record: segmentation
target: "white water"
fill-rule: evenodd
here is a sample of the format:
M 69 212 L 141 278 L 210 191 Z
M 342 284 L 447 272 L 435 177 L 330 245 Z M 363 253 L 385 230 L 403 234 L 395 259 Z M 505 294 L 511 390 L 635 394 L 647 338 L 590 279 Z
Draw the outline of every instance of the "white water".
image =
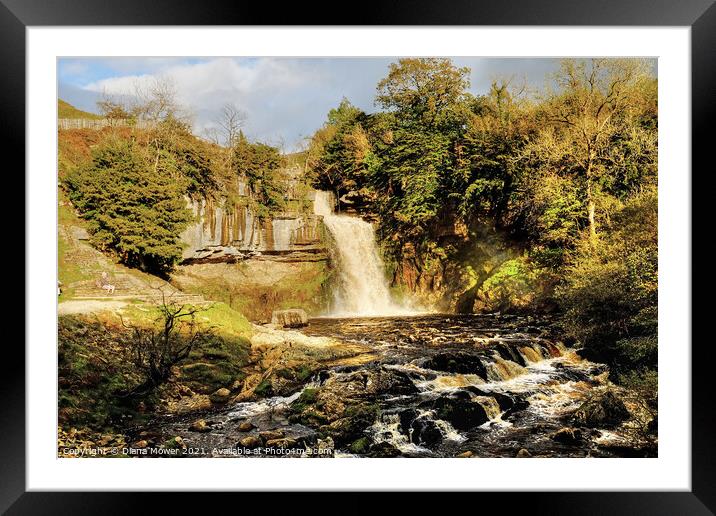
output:
M 394 302 L 391 297 L 382 261 L 379 255 L 373 228 L 371 224 L 359 218 L 346 215 L 338 215 L 334 213 L 335 200 L 330 192 L 317 191 L 314 203 L 314 213 L 323 217 L 323 222 L 335 241 L 338 254 L 338 270 L 339 284 L 334 295 L 334 304 L 331 315 L 340 316 L 378 316 L 407 315 L 415 312 Z

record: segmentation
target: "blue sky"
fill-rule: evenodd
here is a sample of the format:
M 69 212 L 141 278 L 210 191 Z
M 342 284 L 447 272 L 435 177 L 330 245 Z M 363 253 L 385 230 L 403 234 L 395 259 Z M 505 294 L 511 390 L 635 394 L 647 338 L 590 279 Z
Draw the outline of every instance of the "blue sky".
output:
M 123 58 L 63 58 L 58 61 L 58 96 L 83 110 L 96 111 L 96 102 L 104 92 L 115 95 L 131 94 L 135 84 L 150 81 L 154 77 L 169 77 L 175 85 L 180 102 L 188 107 L 192 113 L 195 133 L 200 134 L 215 127 L 222 105 L 232 102 L 247 114 L 244 131 L 250 138 L 282 146 L 286 152 L 296 150 L 302 141 L 323 124 L 328 110 L 336 106 L 344 96 L 367 112 L 376 111 L 374 101 L 377 83 L 387 74 L 388 66 L 395 58 L 226 58 L 127 57 Z M 457 65 L 471 67 L 471 91 L 478 94 L 487 92 L 494 77 L 514 77 L 515 81 L 526 81 L 530 87 L 541 88 L 547 75 L 558 67 L 558 60 L 549 58 L 483 58 L 457 57 L 452 60 Z

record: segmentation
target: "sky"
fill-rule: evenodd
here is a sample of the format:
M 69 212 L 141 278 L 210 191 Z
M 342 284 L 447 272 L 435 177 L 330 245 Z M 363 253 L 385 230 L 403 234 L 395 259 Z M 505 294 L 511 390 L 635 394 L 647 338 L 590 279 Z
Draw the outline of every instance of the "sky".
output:
M 175 85 L 179 101 L 191 110 L 195 134 L 202 135 L 216 126 L 222 107 L 231 102 L 246 114 L 243 130 L 250 139 L 280 146 L 286 152 L 298 151 L 302 142 L 324 123 L 328 111 L 337 106 L 344 97 L 367 113 L 378 110 L 374 103 L 377 83 L 387 75 L 388 65 L 399 58 L 244 58 L 115 57 L 111 58 L 63 58 L 58 60 L 58 96 L 81 110 L 97 112 L 96 103 L 104 93 L 118 96 L 132 94 L 136 84 L 148 83 L 155 78 L 168 77 Z M 526 82 L 529 87 L 542 88 L 548 74 L 556 70 L 559 62 L 551 58 L 484 58 L 452 57 L 454 64 L 471 68 L 471 92 L 476 94 L 487 93 L 494 78 L 513 77 L 516 82 Z

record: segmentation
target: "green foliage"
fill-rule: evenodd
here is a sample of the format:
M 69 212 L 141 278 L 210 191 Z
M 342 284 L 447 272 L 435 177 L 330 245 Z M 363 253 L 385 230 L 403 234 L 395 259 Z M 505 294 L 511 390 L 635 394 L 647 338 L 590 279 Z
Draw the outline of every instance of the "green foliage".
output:
M 305 388 L 299 397 L 291 406 L 291 410 L 296 413 L 304 411 L 308 407 L 316 403 L 318 393 L 318 389 L 310 388 Z
M 185 181 L 173 156 L 164 150 L 152 153 L 130 140 L 111 136 L 93 151 L 91 162 L 77 168 L 69 173 L 65 181 L 69 197 L 83 218 L 87 220 L 93 243 L 100 249 L 115 252 L 123 264 L 162 275 L 167 273 L 181 256 L 182 248 L 179 235 L 187 226 L 192 217 L 183 197 Z
M 389 110 L 395 110 L 398 114 L 397 120 L 404 124 L 415 124 L 435 128 L 453 124 L 456 118 L 459 118 L 461 105 L 466 96 L 466 91 L 469 86 L 469 68 L 456 68 L 448 58 L 404 58 L 390 65 L 388 76 L 378 83 L 376 100 L 381 106 Z
M 277 148 L 261 143 L 252 143 L 248 141 L 242 132 L 233 148 L 233 161 L 236 172 L 240 178 L 245 178 L 256 202 L 257 216 L 262 219 L 285 208 L 286 190 L 286 179 L 283 175 L 284 160 Z
M 268 397 L 272 396 L 274 392 L 272 382 L 268 379 L 264 379 L 255 387 L 254 392 L 257 396 L 264 397 Z
M 583 344 L 587 353 L 612 365 L 612 373 L 616 376 L 640 369 L 653 370 L 657 368 L 658 279 L 657 210 L 658 206 L 656 189 L 649 188 L 630 199 L 611 217 L 610 231 L 604 232 L 596 244 L 585 243 L 577 249 L 574 265 L 568 268 L 565 284 L 560 288 L 559 294 L 565 308 L 568 328 Z
M 514 308 L 530 296 L 521 295 L 531 288 L 544 292 L 545 300 L 533 298 L 533 302 L 548 302 L 553 287 L 584 251 L 594 245 L 598 234 L 612 232 L 612 217 L 639 192 L 656 184 L 657 134 L 656 82 L 640 60 L 566 60 L 543 95 L 528 97 L 510 82 L 494 82 L 487 95 L 475 97 L 468 92 L 468 71 L 454 66 L 448 59 L 402 59 L 391 65 L 387 77 L 378 84 L 377 102 L 387 111 L 366 115 L 345 100 L 329 114 L 326 124 L 315 134 L 306 157 L 316 188 L 334 191 L 339 198 L 350 193 L 351 206 L 377 221 L 379 238 L 397 278 L 405 264 L 415 269 L 413 277 L 449 271 L 457 281 L 466 282 L 458 304 L 472 310 L 474 296 L 483 296 L 479 307 Z M 530 273 L 506 276 L 494 263 L 521 256 Z M 484 239 L 488 227 L 504 241 L 490 252 L 476 252 L 476 243 Z M 494 273 L 498 276 L 481 291 L 481 283 Z M 584 243 L 584 231 L 588 231 L 590 243 Z

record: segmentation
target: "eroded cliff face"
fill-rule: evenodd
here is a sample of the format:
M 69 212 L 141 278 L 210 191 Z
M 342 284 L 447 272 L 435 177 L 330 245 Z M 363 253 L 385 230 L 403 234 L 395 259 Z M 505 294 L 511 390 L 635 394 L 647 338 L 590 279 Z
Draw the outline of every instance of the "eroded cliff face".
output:
M 181 236 L 186 246 L 183 255 L 183 264 L 232 262 L 257 256 L 275 256 L 279 259 L 285 259 L 299 261 L 314 261 L 325 255 L 326 248 L 321 235 L 319 218 L 313 215 L 296 211 L 275 214 L 268 218 L 258 218 L 249 205 L 230 204 L 225 200 L 218 201 L 210 199 L 188 199 L 189 206 L 196 218 L 196 222 L 184 231 Z
M 225 302 L 255 322 L 269 322 L 273 310 L 301 308 L 311 315 L 322 314 L 328 303 L 328 285 L 332 270 L 321 218 L 309 212 L 297 210 L 277 213 L 263 219 L 258 217 L 247 203 L 243 205 L 210 199 L 187 200 L 197 221 L 181 235 L 186 246 L 182 260 L 172 275 L 172 283 L 185 291 L 203 295 L 208 299 Z M 312 192 L 307 199 L 312 202 Z
M 518 312 L 530 309 L 552 310 L 550 298 L 554 280 L 548 273 L 534 264 L 524 252 L 502 233 L 493 227 L 485 225 L 468 228 L 446 215 L 436 233 L 437 237 L 433 245 L 419 251 L 410 243 L 403 244 L 399 260 L 393 264 L 393 285 L 441 312 L 466 313 Z

